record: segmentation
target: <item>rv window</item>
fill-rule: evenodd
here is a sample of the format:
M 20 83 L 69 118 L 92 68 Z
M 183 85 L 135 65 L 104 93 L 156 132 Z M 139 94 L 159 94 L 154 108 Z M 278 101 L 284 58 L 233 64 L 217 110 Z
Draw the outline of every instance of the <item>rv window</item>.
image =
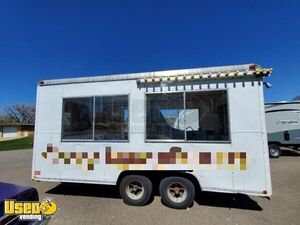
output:
M 95 100 L 95 140 L 128 140 L 128 96 L 111 96 L 107 97 L 96 97 Z
M 183 93 L 172 93 L 170 94 L 152 94 L 147 96 L 147 132 L 146 130 L 147 135 L 147 139 L 165 139 L 163 140 L 170 139 L 184 140 L 184 128 L 182 125 L 181 121 L 183 121 L 184 113 L 183 97 Z
M 186 136 L 187 140 L 197 140 L 201 141 L 204 140 L 225 141 L 229 141 L 228 123 L 227 100 L 227 96 L 226 91 L 204 91 L 200 92 L 186 92 Z
M 72 98 L 63 100 L 63 120 L 62 139 L 92 139 L 93 137 L 93 98 L 89 97 L 87 98 Z

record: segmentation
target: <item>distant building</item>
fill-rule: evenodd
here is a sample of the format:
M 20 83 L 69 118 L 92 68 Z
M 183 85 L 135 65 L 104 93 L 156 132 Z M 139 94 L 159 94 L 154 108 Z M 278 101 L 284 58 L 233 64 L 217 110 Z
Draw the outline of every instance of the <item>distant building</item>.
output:
M 0 126 L 0 138 L 8 138 L 19 137 L 23 137 L 32 136 L 34 133 L 34 124 L 26 124 L 8 123 L 1 123 Z

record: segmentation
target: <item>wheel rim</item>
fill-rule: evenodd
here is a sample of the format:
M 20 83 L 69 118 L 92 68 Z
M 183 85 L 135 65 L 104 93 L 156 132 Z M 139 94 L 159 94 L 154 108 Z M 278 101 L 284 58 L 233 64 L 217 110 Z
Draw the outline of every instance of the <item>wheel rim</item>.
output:
M 144 192 L 144 188 L 142 184 L 138 181 L 132 181 L 127 185 L 126 189 L 126 193 L 128 197 L 134 200 L 138 200 L 139 199 L 143 196 Z
M 270 150 L 270 154 L 273 156 L 277 156 L 279 153 L 278 149 L 271 147 Z
M 187 190 L 185 186 L 181 183 L 177 182 L 175 182 L 170 185 L 169 185 L 167 190 L 167 194 L 170 200 L 174 202 L 179 203 L 184 202 L 187 197 Z

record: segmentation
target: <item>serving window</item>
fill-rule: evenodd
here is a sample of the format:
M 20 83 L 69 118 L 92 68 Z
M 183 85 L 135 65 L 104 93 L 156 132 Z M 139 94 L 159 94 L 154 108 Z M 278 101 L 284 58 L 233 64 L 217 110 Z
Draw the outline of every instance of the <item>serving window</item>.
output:
M 218 90 L 216 91 L 192 91 L 192 92 L 148 94 L 146 96 L 147 100 L 146 121 L 146 140 L 170 140 L 193 141 L 230 141 L 229 128 L 228 113 L 227 90 Z
M 67 98 L 63 99 L 62 134 L 62 140 L 68 141 L 72 140 L 102 141 L 128 141 L 128 125 L 129 121 L 128 102 L 128 95 L 121 95 L 119 96 L 87 97 L 73 98 Z

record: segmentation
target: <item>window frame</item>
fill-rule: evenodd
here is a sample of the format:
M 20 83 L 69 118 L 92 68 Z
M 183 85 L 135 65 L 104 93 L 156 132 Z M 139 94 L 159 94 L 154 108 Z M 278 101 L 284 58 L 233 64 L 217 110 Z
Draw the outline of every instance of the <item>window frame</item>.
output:
M 130 141 L 130 94 L 117 94 L 113 95 L 95 95 L 67 97 L 63 97 L 62 100 L 62 104 L 61 123 L 61 134 L 60 136 L 61 142 L 69 143 L 70 142 L 84 142 L 91 143 L 95 142 L 104 143 L 114 143 L 112 142 L 121 143 L 129 143 Z M 128 111 L 128 138 L 125 140 L 99 140 L 95 139 L 95 108 L 96 110 L 95 103 L 95 99 L 98 97 L 119 97 L 117 96 L 122 96 L 127 97 Z M 90 139 L 64 139 L 63 137 L 64 123 L 64 100 L 71 99 L 77 99 L 79 98 L 93 98 L 93 107 L 92 112 L 93 110 L 92 121 L 92 138 Z
M 231 130 L 231 123 L 230 108 L 229 93 L 227 88 L 222 88 L 218 89 L 214 89 L 192 90 L 173 91 L 155 92 L 149 92 L 144 95 L 145 99 L 144 104 L 145 102 L 145 115 L 144 124 L 145 122 L 144 131 L 145 132 L 144 139 L 145 143 L 197 143 L 226 144 L 230 144 L 232 143 Z M 178 93 L 182 93 L 183 94 L 184 108 L 184 112 L 186 109 L 186 93 L 195 92 L 213 92 L 216 91 L 225 91 L 226 95 L 227 104 L 228 136 L 228 140 L 187 140 L 187 133 L 185 128 L 184 133 L 184 139 L 179 139 L 181 140 L 175 139 L 147 139 L 147 97 L 148 95 L 161 94 Z M 186 124 L 186 113 L 184 113 L 184 124 Z

